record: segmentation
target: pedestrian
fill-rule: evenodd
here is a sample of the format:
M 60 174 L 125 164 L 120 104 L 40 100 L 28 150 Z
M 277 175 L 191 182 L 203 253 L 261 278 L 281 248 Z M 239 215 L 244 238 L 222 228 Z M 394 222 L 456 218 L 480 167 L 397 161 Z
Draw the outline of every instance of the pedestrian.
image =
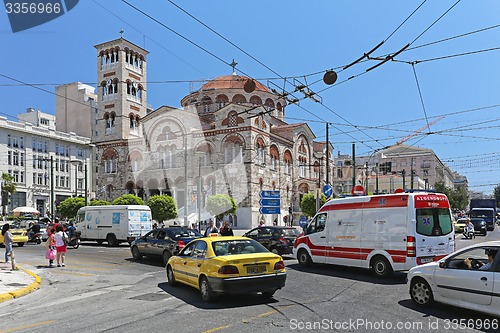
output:
M 210 220 L 209 226 L 205 231 L 204 236 L 207 237 L 211 234 L 213 233 L 218 234 L 218 230 L 217 229 L 214 225 L 214 224 L 213 220 Z
M 221 228 L 220 233 L 221 236 L 234 236 L 234 234 L 232 228 L 231 229 L 229 221 L 225 221 L 224 224 L 225 225 Z
M 278 220 L 276 217 L 273 222 L 273 226 L 277 226 L 278 224 Z
M 3 225 L 1 233 L 4 238 L 4 243 L 6 251 L 5 254 L 5 262 L 8 263 L 9 261 L 9 257 L 13 256 L 12 255 L 12 251 L 13 241 L 12 235 L 9 231 L 10 227 L 9 223 L 7 223 Z
M 263 219 L 261 219 L 259 223 L 259 227 L 264 227 L 265 225 L 265 223 Z
M 54 267 L 53 262 L 56 257 L 56 252 L 57 254 L 56 248 L 54 235 L 55 231 L 55 229 L 50 229 L 47 231 L 48 237 L 46 243 L 46 257 L 49 261 L 49 266 L 50 268 Z
M 65 267 L 65 259 L 67 236 L 63 231 L 63 227 L 60 223 L 56 228 L 56 232 L 54 238 L 55 239 L 56 251 L 57 251 L 56 256 L 57 267 Z

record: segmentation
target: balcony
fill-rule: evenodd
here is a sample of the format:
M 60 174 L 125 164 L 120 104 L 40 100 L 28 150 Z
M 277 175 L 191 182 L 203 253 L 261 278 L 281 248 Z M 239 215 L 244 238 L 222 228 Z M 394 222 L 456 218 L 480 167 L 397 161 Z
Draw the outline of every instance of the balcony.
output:
M 130 64 L 131 63 L 127 63 L 126 62 L 125 67 L 128 69 L 132 71 L 142 75 L 143 73 L 142 67 L 141 69 L 140 67 Z
M 101 64 L 101 69 L 102 71 L 109 70 L 117 68 L 117 66 L 118 62 L 112 62 L 114 63 Z
M 104 101 L 108 101 L 117 99 L 118 94 L 116 93 L 111 94 L 103 95 L 102 100 Z

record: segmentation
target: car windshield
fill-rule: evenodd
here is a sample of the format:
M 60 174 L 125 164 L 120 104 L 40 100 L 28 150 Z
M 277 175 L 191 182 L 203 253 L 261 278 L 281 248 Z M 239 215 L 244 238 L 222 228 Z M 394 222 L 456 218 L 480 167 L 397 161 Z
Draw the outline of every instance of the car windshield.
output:
M 253 240 L 249 239 L 240 239 L 236 240 L 232 240 L 216 241 L 212 243 L 212 245 L 214 252 L 217 256 L 221 256 L 243 254 L 260 253 L 264 253 L 269 252 L 266 248 L 259 243 Z
M 194 230 L 190 229 L 179 229 L 175 230 L 169 230 L 169 234 L 172 239 L 183 238 L 193 238 L 202 237 L 202 235 Z

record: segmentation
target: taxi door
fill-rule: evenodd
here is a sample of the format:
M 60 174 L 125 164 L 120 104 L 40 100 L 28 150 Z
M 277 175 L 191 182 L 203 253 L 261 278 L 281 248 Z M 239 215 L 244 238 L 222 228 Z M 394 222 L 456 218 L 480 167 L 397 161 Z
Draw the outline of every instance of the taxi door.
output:
M 191 264 L 195 246 L 197 242 L 192 242 L 179 253 L 178 258 L 175 258 L 175 263 L 173 267 L 175 278 L 177 280 L 182 281 L 185 283 L 191 284 L 192 280 L 189 276 L 189 270 L 188 268 Z
M 188 283 L 195 287 L 198 287 L 198 280 L 201 270 L 206 271 L 207 269 L 208 261 L 205 257 L 207 250 L 207 243 L 201 240 L 196 242 L 194 249 L 190 258 L 186 263 L 185 267 L 186 271 L 186 276 Z

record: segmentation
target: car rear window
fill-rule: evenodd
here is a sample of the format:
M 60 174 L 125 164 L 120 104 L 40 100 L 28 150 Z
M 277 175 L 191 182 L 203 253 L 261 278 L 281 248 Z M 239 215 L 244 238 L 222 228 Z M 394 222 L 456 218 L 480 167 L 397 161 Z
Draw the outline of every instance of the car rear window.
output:
M 294 228 L 290 228 L 292 229 L 283 229 L 282 232 L 284 236 L 289 237 L 295 237 L 299 235 L 300 234 L 298 230 Z
M 203 236 L 199 233 L 191 229 L 177 229 L 175 230 L 170 230 L 168 231 L 169 237 L 175 240 L 175 239 L 180 238 L 198 238 Z
M 430 208 L 426 209 L 417 209 L 417 218 L 416 229 L 417 233 L 427 236 L 437 236 L 446 235 L 452 232 L 453 229 L 451 217 L 450 213 L 448 209 L 440 208 Z
M 212 243 L 212 245 L 214 252 L 217 256 L 221 256 L 243 254 L 260 253 L 264 253 L 269 252 L 266 248 L 259 243 L 253 240 L 248 240 L 243 239 L 239 240 L 233 240 L 217 241 Z

